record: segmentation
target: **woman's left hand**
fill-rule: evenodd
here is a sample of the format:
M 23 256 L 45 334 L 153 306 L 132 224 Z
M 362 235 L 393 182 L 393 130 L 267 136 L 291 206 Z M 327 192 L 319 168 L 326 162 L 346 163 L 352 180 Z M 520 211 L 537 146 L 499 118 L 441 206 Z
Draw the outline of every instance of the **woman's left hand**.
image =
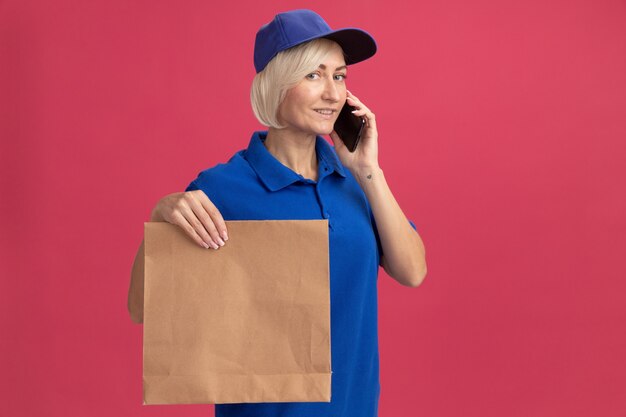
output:
M 359 142 L 355 151 L 350 152 L 339 136 L 336 131 L 331 132 L 330 136 L 335 148 L 335 150 L 343 165 L 349 169 L 354 174 L 360 171 L 378 167 L 378 136 L 375 117 L 374 113 L 357 98 L 351 92 L 347 91 L 347 103 L 357 109 L 353 114 L 364 117 L 366 122 Z

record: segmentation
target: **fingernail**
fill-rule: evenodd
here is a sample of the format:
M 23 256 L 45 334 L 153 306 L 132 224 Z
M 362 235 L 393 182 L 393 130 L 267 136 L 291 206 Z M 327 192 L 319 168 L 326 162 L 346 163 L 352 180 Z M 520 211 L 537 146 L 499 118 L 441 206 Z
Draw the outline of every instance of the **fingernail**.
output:
M 219 237 L 217 242 L 220 246 L 224 246 L 225 244 L 225 242 L 220 238 Z
M 210 248 L 209 247 L 209 246 L 206 242 L 202 242 L 202 246 L 206 249 Z
M 211 242 L 211 246 L 212 248 L 217 250 L 220 247 L 217 244 L 212 241 Z
M 228 237 L 227 232 L 225 229 L 222 233 L 222 238 L 223 236 L 224 241 L 228 241 Z

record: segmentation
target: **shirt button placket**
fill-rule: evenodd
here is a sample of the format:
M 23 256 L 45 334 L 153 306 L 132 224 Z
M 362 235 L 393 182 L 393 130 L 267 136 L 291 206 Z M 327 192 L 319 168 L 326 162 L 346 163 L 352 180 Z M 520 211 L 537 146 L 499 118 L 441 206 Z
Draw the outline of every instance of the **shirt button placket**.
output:
M 333 229 L 333 224 L 330 216 L 330 212 L 325 208 L 323 200 L 320 191 L 320 186 L 321 182 L 318 181 L 318 182 L 315 187 L 316 194 L 318 202 L 320 206 L 321 211 L 323 218 L 327 219 L 328 221 L 329 227 L 332 231 Z

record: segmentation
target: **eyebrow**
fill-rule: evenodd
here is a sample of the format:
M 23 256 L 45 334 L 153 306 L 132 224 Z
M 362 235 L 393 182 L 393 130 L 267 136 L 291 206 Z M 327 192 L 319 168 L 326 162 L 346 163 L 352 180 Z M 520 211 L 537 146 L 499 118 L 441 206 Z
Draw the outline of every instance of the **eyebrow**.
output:
M 344 69 L 347 69 L 347 67 L 345 64 L 344 66 L 338 67 L 334 70 L 336 71 Z M 319 67 L 322 69 L 326 69 L 326 66 L 324 64 L 320 64 Z

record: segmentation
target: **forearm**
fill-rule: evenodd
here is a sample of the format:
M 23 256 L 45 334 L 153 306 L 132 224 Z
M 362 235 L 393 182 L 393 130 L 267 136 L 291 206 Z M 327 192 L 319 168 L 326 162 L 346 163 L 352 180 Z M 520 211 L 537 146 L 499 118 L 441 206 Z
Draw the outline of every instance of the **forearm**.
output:
M 142 241 L 135 258 L 131 274 L 131 279 L 128 297 L 128 308 L 132 321 L 136 323 L 143 323 L 144 291 L 144 242 Z
M 361 186 L 370 204 L 375 220 L 383 251 L 385 272 L 402 284 L 413 287 L 418 286 L 423 280 L 426 274 L 425 250 L 424 245 L 419 235 L 413 228 L 399 206 L 388 185 L 381 167 L 363 169 L 353 174 Z

